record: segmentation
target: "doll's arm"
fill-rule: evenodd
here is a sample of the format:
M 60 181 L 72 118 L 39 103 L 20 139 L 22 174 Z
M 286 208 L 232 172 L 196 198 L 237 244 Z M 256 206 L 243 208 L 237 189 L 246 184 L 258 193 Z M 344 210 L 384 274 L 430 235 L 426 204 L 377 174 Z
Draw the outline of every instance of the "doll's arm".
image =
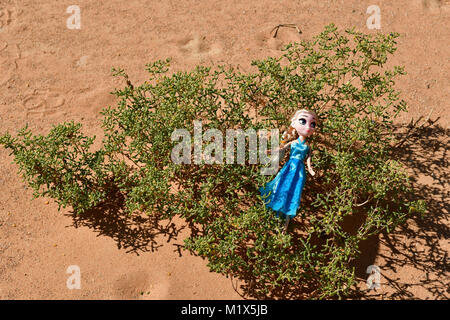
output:
M 307 161 L 307 165 L 308 171 L 313 177 L 315 174 L 315 173 L 312 168 L 311 165 L 311 152 L 309 152 L 308 154 Z
M 277 148 L 279 149 L 275 150 L 279 152 L 285 149 L 296 140 L 293 140 L 291 141 L 283 146 L 284 147 Z

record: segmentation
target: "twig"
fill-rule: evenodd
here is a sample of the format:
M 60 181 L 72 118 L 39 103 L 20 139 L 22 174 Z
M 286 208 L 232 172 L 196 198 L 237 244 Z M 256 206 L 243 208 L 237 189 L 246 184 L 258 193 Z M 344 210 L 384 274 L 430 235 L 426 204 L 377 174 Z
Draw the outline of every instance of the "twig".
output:
M 364 205 L 370 201 L 371 200 L 370 196 L 367 200 L 360 204 L 355 204 L 355 206 L 359 207 Z
M 276 30 L 273 36 L 274 39 L 277 35 L 278 31 L 280 27 L 286 27 L 295 28 L 300 35 L 303 32 L 294 24 L 280 24 L 278 25 L 272 29 L 270 33 L 271 33 L 275 30 Z
M 430 117 L 434 110 L 434 108 L 432 108 L 425 121 L 426 122 L 428 122 L 430 119 Z
M 235 286 L 233 281 L 234 279 L 232 275 L 233 274 L 229 274 L 232 286 L 235 292 L 239 294 L 238 295 L 245 299 L 246 299 L 246 297 L 238 291 L 237 287 L 238 281 L 239 280 L 236 280 L 236 284 Z

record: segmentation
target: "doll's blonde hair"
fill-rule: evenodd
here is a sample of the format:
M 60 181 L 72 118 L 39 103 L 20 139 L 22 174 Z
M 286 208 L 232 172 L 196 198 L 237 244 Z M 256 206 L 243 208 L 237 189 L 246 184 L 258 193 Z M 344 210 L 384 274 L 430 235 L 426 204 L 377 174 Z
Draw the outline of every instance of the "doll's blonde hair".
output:
M 301 114 L 305 114 L 312 115 L 317 121 L 318 119 L 317 114 L 314 112 L 309 110 L 303 109 L 297 111 L 296 112 L 291 119 L 291 123 L 287 130 L 282 134 L 282 139 L 281 144 L 284 145 L 289 142 L 298 138 L 299 137 L 297 132 L 295 128 L 292 126 L 292 122 Z

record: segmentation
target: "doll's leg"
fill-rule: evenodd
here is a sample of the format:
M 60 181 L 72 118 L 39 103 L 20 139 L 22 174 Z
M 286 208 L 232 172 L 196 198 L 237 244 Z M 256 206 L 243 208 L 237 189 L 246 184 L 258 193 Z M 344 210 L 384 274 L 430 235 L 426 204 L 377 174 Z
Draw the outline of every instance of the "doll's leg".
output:
M 288 228 L 288 225 L 290 220 L 289 216 L 286 216 L 285 228 L 283 232 L 284 233 L 286 233 Z

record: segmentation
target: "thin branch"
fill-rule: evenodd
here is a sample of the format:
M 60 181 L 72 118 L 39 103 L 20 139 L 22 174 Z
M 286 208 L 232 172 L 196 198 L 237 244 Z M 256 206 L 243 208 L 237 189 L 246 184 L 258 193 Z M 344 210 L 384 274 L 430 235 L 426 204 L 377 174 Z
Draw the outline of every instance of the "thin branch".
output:
M 275 29 L 275 34 L 274 32 L 273 38 L 276 38 L 278 31 L 280 27 L 284 27 L 295 28 L 299 34 L 302 34 L 302 31 L 296 26 L 298 25 L 292 24 L 280 24 L 278 25 L 272 29 L 270 33 L 272 33 Z

